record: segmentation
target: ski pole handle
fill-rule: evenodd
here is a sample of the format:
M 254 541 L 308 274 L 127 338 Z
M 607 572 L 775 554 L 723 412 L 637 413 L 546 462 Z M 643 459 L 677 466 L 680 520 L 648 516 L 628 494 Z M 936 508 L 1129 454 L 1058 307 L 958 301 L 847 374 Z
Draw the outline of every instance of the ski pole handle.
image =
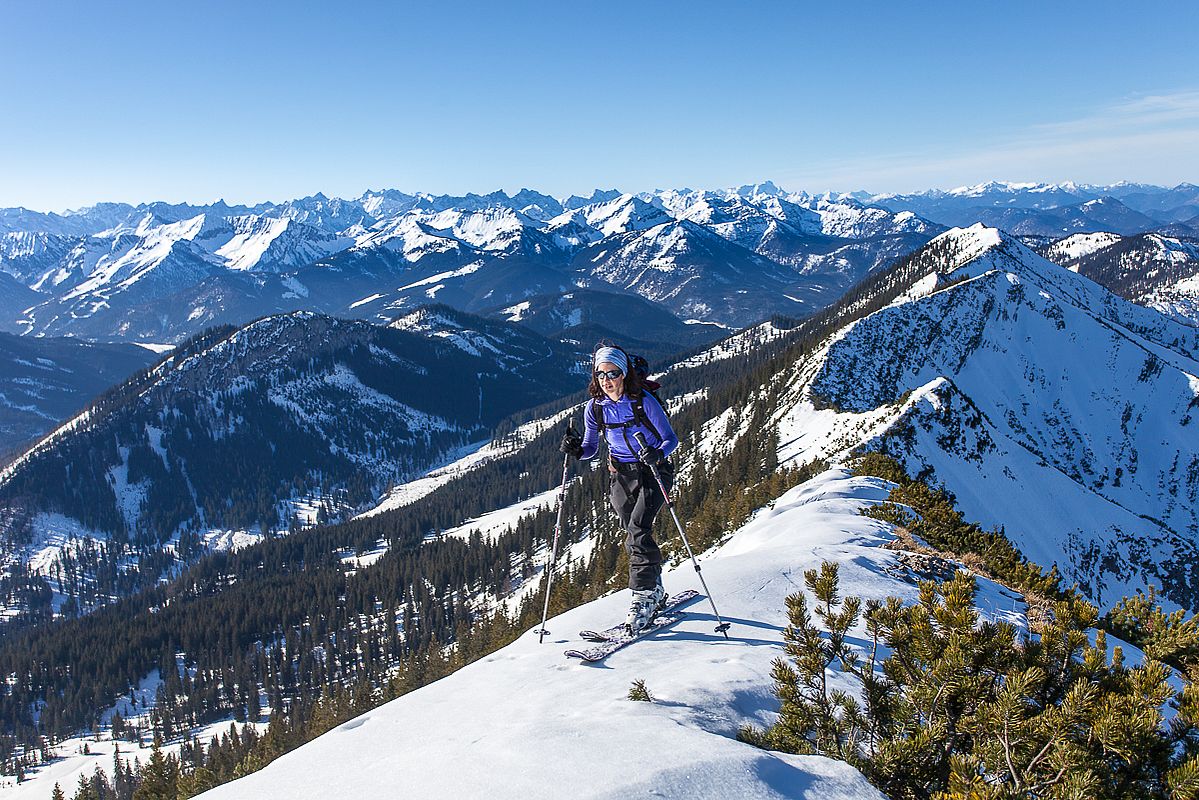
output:
M 650 468 L 662 492 L 665 502 L 668 507 L 673 505 L 673 501 L 666 489 L 665 485 L 661 478 L 657 464 L 647 464 Z M 637 442 L 643 452 L 650 449 L 643 433 L 638 431 L 633 434 L 634 438 Z

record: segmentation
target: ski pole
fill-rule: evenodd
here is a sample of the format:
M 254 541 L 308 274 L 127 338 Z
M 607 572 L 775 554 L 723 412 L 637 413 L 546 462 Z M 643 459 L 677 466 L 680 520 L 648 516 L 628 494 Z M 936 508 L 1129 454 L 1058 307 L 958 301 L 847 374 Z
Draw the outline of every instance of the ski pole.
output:
M 546 579 L 545 596 L 541 626 L 538 630 L 539 638 L 539 644 L 543 643 L 544 637 L 548 632 L 545 627 L 548 614 L 548 608 L 553 570 L 555 565 L 564 511 L 564 499 L 567 485 L 569 466 L 569 454 L 564 454 L 563 461 L 563 474 L 558 499 L 557 517 L 552 544 L 551 556 L 546 568 Z M 574 430 L 567 417 L 567 429 L 568 433 Z
M 719 613 L 711 593 L 707 586 L 702 574 L 702 570 L 695 557 L 688 541 L 683 527 L 674 508 L 674 503 L 663 482 L 656 464 L 648 464 L 665 499 L 665 503 L 673 518 L 695 570 L 712 607 L 718 623 L 715 630 L 723 634 L 727 641 L 728 637 L 727 631 L 730 627 L 730 623 L 724 622 Z M 650 449 L 642 432 L 635 432 L 634 437 L 644 452 Z

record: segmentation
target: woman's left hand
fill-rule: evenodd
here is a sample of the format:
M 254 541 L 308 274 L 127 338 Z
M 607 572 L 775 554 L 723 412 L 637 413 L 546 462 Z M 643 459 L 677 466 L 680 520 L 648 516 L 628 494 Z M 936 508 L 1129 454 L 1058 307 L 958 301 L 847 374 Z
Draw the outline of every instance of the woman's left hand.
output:
M 649 447 L 638 453 L 638 457 L 641 462 L 649 466 L 657 466 L 663 459 L 663 455 L 657 448 Z

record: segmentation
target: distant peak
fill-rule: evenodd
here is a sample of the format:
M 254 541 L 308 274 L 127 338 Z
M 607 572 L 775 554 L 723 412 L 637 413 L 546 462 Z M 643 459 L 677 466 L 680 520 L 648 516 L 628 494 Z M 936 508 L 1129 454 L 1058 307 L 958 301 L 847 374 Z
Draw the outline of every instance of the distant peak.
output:
M 1049 188 L 1047 184 L 1031 182 L 1025 182 L 1021 183 L 992 180 L 980 184 L 958 187 L 947 192 L 948 195 L 967 197 L 978 196 L 992 192 L 1010 193 L 1025 190 L 1042 190 Z
M 959 266 L 994 248 L 1004 245 L 1008 240 L 1000 229 L 987 226 L 980 222 L 965 228 L 953 228 L 941 234 L 930 241 L 928 247 L 933 249 L 938 243 L 951 242 L 955 244 L 959 254 L 955 259 Z
M 732 193 L 743 198 L 748 198 L 764 196 L 782 197 L 787 195 L 788 193 L 769 180 L 758 183 L 742 185 L 733 190 Z

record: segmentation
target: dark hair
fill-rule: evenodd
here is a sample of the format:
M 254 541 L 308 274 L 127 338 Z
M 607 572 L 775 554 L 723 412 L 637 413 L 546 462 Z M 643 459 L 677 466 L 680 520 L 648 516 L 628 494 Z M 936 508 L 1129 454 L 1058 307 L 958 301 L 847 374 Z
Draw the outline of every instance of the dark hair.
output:
M 632 358 L 621 348 L 617 347 L 626 357 L 626 362 L 629 366 L 624 375 L 624 394 L 632 398 L 639 397 L 643 394 L 643 382 L 638 372 L 632 368 Z M 592 399 L 602 399 L 607 396 L 603 391 L 599 381 L 595 374 L 594 355 L 592 361 L 591 379 L 588 386 L 588 393 Z

